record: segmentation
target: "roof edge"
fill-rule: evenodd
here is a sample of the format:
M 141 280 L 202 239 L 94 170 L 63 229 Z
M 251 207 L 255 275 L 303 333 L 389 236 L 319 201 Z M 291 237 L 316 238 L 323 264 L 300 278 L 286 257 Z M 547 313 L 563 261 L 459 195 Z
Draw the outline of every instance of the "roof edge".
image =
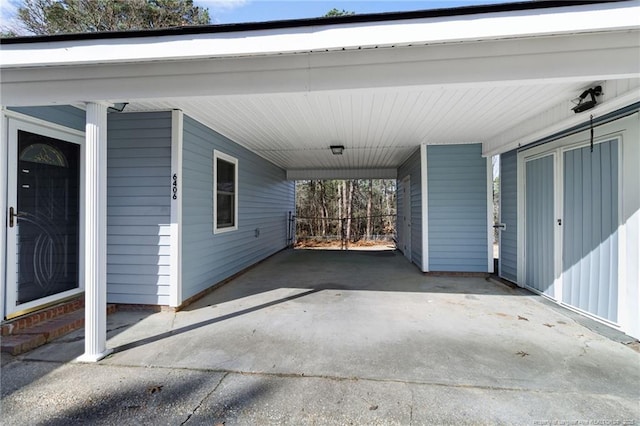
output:
M 0 44 L 21 44 L 50 42 L 138 38 L 227 33 L 316 26 L 405 20 L 449 17 L 482 14 L 555 8 L 610 3 L 633 3 L 633 0 L 542 0 L 538 1 L 523 1 L 497 4 L 479 5 L 411 11 L 348 15 L 335 17 L 324 17 L 258 22 L 229 24 L 174 27 L 159 29 L 107 32 L 77 33 L 0 38 Z

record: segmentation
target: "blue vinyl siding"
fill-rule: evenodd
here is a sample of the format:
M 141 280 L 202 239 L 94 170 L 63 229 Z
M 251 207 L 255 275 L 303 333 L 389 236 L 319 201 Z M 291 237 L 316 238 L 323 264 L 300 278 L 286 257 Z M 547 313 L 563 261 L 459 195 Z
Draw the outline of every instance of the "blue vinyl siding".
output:
M 517 281 L 517 188 L 517 151 L 514 150 L 500 155 L 500 208 L 501 222 L 506 224 L 506 230 L 500 231 L 500 276 L 514 282 Z
M 108 303 L 123 303 L 168 305 L 170 286 L 169 266 L 170 262 L 170 192 L 171 158 L 171 112 L 153 112 L 147 113 L 108 114 L 108 168 L 107 281 Z
M 85 129 L 86 117 L 85 111 L 75 107 L 67 105 L 60 105 L 58 106 L 17 107 L 10 107 L 9 110 L 21 113 L 36 118 L 77 130 L 84 131 Z
M 402 218 L 404 202 L 401 189 L 402 181 L 406 176 L 410 176 L 411 194 L 411 260 L 422 269 L 422 185 L 420 157 L 420 148 L 398 169 L 397 192 L 397 229 L 399 240 L 403 231 L 400 218 Z
M 482 157 L 481 144 L 467 144 L 465 145 L 449 145 L 427 146 L 428 189 L 429 271 L 488 272 L 487 161 Z
M 286 180 L 285 171 L 185 115 L 184 122 L 182 190 L 183 198 L 183 300 L 188 298 L 248 267 L 286 247 L 288 213 L 295 210 L 295 182 Z M 238 230 L 213 235 L 213 153 L 215 149 L 238 159 Z

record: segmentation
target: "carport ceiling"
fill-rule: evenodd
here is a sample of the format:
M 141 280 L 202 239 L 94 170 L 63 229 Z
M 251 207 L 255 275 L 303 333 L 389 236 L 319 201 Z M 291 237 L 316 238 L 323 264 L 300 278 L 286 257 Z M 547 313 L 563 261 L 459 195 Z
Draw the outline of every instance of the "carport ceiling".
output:
M 561 102 L 575 97 L 589 82 L 575 82 L 562 84 L 538 84 L 511 86 L 475 87 L 426 87 L 365 89 L 285 94 L 269 94 L 176 98 L 157 100 L 135 101 L 126 107 L 126 112 L 178 108 L 195 119 L 285 169 L 397 168 L 421 143 L 436 144 L 469 143 L 489 141 L 494 136 Z M 345 145 L 344 155 L 331 155 L 329 145 Z

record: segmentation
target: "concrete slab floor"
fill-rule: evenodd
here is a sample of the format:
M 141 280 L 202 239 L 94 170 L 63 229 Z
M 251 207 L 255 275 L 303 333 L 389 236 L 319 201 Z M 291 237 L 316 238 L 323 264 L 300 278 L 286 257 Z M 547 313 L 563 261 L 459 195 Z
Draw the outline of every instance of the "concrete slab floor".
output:
M 19 358 L 2 356 L 2 424 L 253 424 L 551 424 L 562 421 L 577 424 L 640 424 L 640 354 L 576 321 L 575 314 L 557 307 L 528 292 L 485 279 L 424 276 L 400 254 L 389 252 L 288 251 L 276 255 L 178 313 L 119 312 L 108 317 L 108 344 L 116 353 L 95 365 L 70 362 L 84 350 L 82 329 Z

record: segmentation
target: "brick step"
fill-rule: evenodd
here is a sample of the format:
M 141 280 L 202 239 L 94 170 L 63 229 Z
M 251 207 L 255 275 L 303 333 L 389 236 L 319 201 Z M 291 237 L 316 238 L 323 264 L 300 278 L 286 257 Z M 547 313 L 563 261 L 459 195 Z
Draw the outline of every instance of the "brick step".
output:
M 0 326 L 0 335 L 5 336 L 18 333 L 21 330 L 27 329 L 36 325 L 55 318 L 61 316 L 68 314 L 75 311 L 82 310 L 84 306 L 84 298 L 82 295 L 75 298 L 53 306 L 4 322 Z
M 30 327 L 17 330 L 13 330 L 13 334 L 1 337 L 0 348 L 1 352 L 17 355 L 23 354 L 71 332 L 84 327 L 85 318 L 84 315 L 84 309 L 79 309 L 63 315 L 59 315 L 49 320 L 39 323 Z M 107 315 L 116 311 L 116 305 L 107 305 Z

